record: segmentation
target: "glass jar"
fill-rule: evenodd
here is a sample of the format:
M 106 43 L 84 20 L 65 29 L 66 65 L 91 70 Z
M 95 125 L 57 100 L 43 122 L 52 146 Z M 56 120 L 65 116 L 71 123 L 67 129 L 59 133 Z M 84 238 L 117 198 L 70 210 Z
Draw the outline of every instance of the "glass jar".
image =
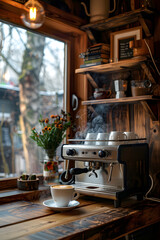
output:
M 54 151 L 54 153 L 51 153 L 49 150 L 49 153 L 46 149 L 46 156 L 43 162 L 43 179 L 44 185 L 48 185 L 48 186 L 52 185 L 57 184 L 59 183 L 59 179 L 58 162 L 57 158 Z
M 152 84 L 150 80 L 131 80 L 131 92 L 133 97 L 135 96 L 139 96 L 151 94 L 152 92 Z

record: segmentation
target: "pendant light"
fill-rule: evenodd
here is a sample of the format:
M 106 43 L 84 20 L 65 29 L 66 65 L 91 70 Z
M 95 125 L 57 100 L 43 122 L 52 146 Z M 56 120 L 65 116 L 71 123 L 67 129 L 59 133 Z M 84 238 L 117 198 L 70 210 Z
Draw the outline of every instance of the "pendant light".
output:
M 23 12 L 22 13 L 21 17 L 24 24 L 26 26 L 33 29 L 37 29 L 37 28 L 41 27 L 44 21 L 45 16 L 45 12 L 43 6 L 36 0 L 30 0 L 25 3 Z

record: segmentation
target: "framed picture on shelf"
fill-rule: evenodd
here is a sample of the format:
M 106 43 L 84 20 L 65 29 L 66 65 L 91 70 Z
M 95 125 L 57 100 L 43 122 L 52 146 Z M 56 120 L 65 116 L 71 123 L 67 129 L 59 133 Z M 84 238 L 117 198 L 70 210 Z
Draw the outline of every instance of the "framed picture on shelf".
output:
M 134 48 L 130 47 L 130 42 L 134 42 L 136 40 L 141 40 L 142 38 L 142 28 L 141 26 L 137 26 L 139 27 L 131 28 L 127 29 L 111 33 L 110 36 L 110 60 L 111 58 L 112 62 L 116 62 L 122 60 L 128 59 L 133 57 L 133 49 Z

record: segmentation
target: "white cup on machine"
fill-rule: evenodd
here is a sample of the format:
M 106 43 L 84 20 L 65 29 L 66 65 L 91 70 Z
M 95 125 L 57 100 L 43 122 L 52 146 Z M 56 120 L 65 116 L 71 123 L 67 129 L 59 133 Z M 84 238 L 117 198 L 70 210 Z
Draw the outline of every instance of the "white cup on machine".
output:
M 96 145 L 108 145 L 109 133 L 98 133 L 97 136 L 96 141 Z
M 85 141 L 84 144 L 85 145 L 95 145 L 96 143 L 97 133 L 87 133 L 85 140 L 88 140 L 88 141 Z M 89 141 L 90 139 L 92 141 Z M 93 141 L 94 140 L 96 141 Z
M 109 135 L 109 140 L 108 145 L 114 145 L 123 144 L 126 142 L 122 140 L 126 140 L 127 139 L 127 135 L 123 132 L 119 131 L 111 131 Z
M 129 141 L 127 141 L 128 145 L 130 142 L 131 144 L 136 143 L 138 143 L 138 135 L 136 133 L 132 132 L 123 132 L 126 134 L 127 138 Z M 133 140 L 133 141 L 130 140 L 134 139 Z

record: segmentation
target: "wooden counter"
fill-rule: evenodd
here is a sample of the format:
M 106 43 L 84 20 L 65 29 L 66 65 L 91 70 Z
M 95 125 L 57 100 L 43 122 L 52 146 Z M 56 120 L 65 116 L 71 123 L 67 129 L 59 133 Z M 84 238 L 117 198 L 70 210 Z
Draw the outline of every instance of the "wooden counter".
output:
M 119 208 L 114 208 L 113 201 L 105 199 L 82 196 L 78 199 L 80 205 L 71 211 L 63 212 L 56 212 L 43 206 L 43 201 L 52 197 L 48 196 L 43 196 L 37 201 L 24 201 L 24 200 L 5 203 L 2 201 L 0 205 L 0 239 L 3 240 L 14 239 L 18 240 L 29 239 L 33 240 L 36 239 L 45 240 L 52 239 L 77 239 L 75 240 L 84 239 L 92 240 L 105 239 L 118 239 L 123 236 L 156 223 L 160 226 L 160 204 L 149 200 L 139 201 L 132 199 L 122 202 L 122 206 Z M 160 239 L 160 232 L 156 231 L 152 240 Z M 0 193 L 0 198 L 5 195 L 4 193 Z M 22 197 L 22 190 L 21 195 Z

